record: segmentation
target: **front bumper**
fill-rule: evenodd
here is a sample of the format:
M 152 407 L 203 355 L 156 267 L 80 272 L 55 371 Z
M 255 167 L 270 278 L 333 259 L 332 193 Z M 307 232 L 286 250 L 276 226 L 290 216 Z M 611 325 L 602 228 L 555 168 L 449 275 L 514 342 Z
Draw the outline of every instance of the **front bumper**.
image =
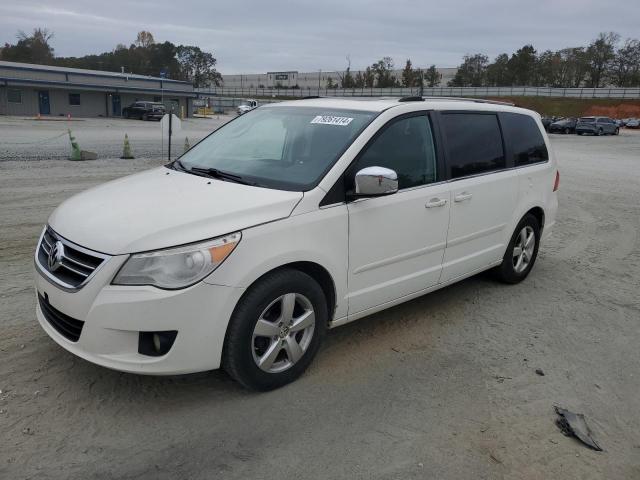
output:
M 35 276 L 36 292 L 48 298 L 50 305 L 60 312 L 84 322 L 79 341 L 72 342 L 59 333 L 46 319 L 39 304 L 37 308 L 37 318 L 45 332 L 63 348 L 84 359 L 102 366 L 121 371 L 146 374 L 177 374 L 198 372 L 219 368 L 226 329 L 231 314 L 244 289 L 210 284 L 202 282 L 186 289 L 169 291 L 147 286 L 115 286 L 109 284 L 113 272 L 125 261 L 115 256 L 83 289 L 73 292 L 63 291 L 48 280 L 36 269 Z M 178 333 L 172 348 L 165 355 L 157 357 L 138 354 L 139 331 L 164 331 L 177 329 Z

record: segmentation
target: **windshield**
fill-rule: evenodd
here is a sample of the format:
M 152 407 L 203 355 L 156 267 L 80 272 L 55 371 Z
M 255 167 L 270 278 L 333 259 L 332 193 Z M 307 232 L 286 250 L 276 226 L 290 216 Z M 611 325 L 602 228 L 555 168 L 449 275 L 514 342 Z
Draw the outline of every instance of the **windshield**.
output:
M 241 116 L 221 127 L 192 148 L 180 158 L 181 165 L 188 170 L 194 167 L 217 170 L 240 177 L 244 180 L 266 187 L 286 190 L 305 191 L 314 187 L 322 177 L 365 127 L 372 121 L 377 113 L 369 112 L 309 107 L 261 107 Z
M 595 121 L 595 117 L 581 117 L 579 121 L 583 123 L 594 123 Z

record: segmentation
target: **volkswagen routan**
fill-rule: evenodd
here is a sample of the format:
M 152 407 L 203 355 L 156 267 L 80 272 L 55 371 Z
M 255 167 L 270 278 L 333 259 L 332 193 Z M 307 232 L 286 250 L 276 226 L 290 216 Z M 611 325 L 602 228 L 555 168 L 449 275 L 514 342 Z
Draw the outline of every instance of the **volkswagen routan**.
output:
M 551 233 L 556 218 L 559 171 L 538 113 L 491 101 L 410 97 L 399 99 L 309 99 L 265 105 L 226 123 L 172 163 L 97 186 L 66 200 L 51 214 L 38 242 L 35 257 L 35 283 L 38 323 L 55 342 L 82 359 L 116 370 L 146 374 L 179 374 L 223 368 L 244 386 L 259 390 L 273 389 L 299 378 L 317 353 L 328 329 L 348 323 L 490 269 L 507 285 L 523 281 L 532 270 L 541 244 Z

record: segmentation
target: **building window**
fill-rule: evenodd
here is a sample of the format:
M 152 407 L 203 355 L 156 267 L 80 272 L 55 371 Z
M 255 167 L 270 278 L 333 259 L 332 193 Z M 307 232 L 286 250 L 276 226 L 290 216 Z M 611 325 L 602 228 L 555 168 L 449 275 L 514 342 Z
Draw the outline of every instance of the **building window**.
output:
M 16 103 L 21 104 L 22 102 L 22 91 L 17 89 L 9 89 L 7 93 L 8 102 L 11 103 Z
M 69 104 L 72 106 L 79 106 L 81 103 L 80 98 L 80 94 L 76 93 L 70 93 L 69 96 Z

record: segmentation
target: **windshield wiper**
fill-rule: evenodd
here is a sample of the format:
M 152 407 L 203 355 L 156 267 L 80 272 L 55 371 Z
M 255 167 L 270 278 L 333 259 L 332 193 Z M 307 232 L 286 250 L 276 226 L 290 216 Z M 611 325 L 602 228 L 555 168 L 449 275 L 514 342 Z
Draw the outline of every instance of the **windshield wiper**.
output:
M 188 172 L 188 170 L 182 163 L 179 159 L 177 159 L 164 166 L 168 168 L 174 169 L 175 170 Z
M 257 183 L 244 180 L 241 176 L 229 173 L 215 168 L 210 168 L 192 167 L 189 169 L 185 169 L 185 171 L 195 173 L 193 174 L 198 174 L 212 178 L 220 179 L 230 181 L 241 184 L 248 185 L 257 186 Z

